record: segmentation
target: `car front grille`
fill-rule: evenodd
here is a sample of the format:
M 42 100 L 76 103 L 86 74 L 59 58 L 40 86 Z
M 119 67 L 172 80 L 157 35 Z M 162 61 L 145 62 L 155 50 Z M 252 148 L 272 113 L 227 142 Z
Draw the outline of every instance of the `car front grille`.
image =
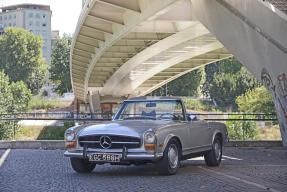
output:
M 122 149 L 124 146 L 128 148 L 128 149 L 135 148 L 139 148 L 141 143 L 141 142 L 140 138 L 134 137 L 123 136 L 113 135 L 90 135 L 88 136 L 80 136 L 79 139 L 79 143 L 81 147 L 84 147 L 85 144 L 87 148 L 107 149 Z M 110 145 L 103 145 L 104 138 L 102 137 L 106 137 L 108 142 L 108 144 L 110 140 Z

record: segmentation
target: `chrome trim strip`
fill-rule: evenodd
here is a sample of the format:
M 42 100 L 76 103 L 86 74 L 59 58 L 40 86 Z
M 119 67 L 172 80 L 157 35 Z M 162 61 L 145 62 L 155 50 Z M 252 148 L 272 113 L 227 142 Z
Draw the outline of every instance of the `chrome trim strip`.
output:
M 199 146 L 185 149 L 182 151 L 184 152 L 192 150 L 198 150 L 198 149 L 211 147 L 213 145 L 201 145 L 203 146 Z
M 125 160 L 155 160 L 161 157 L 161 155 L 160 154 L 156 155 L 155 154 L 139 153 L 127 153 Z M 64 156 L 68 157 L 72 157 L 83 158 L 83 153 L 81 152 L 72 152 L 66 151 L 64 154 Z M 123 155 L 120 153 L 114 153 L 116 154 Z
M 116 144 L 140 144 L 140 142 L 124 142 L 112 141 L 112 145 L 113 143 Z
M 116 141 L 112 141 L 112 145 L 113 143 L 116 144 L 140 144 L 140 142 L 122 142 L 118 141 L 120 142 Z M 100 141 L 79 141 L 79 143 L 100 143 Z
M 98 141 L 79 141 L 79 143 L 101 143 Z

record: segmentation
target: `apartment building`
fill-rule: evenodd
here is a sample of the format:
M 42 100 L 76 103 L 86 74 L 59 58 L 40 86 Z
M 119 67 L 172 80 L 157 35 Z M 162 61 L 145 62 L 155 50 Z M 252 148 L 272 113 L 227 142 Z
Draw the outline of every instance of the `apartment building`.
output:
M 49 66 L 51 62 L 51 43 L 52 45 L 51 39 L 52 35 L 51 28 L 51 18 L 52 12 L 49 5 L 29 4 L 20 4 L 16 5 L 13 5 L 0 8 L 0 36 L 3 31 L 6 27 L 17 27 L 22 28 L 31 32 L 37 35 L 41 35 L 43 40 L 43 46 L 42 50 L 43 52 L 43 56 L 46 60 Z M 1 31 L 2 26 L 2 32 Z

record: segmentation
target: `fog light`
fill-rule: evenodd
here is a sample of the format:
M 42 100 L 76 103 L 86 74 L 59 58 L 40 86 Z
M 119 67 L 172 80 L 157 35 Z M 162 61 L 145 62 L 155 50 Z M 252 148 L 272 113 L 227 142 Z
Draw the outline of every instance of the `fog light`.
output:
M 66 149 L 67 148 L 74 148 L 76 145 L 76 141 L 72 141 L 70 142 L 65 142 Z
M 148 150 L 155 150 L 156 146 L 156 144 L 144 144 L 145 149 Z

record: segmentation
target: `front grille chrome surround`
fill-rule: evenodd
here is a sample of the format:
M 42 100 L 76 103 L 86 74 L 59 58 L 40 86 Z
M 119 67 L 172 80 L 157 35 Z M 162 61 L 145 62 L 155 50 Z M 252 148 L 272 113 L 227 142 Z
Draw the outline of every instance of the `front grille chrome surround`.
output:
M 141 145 L 141 139 L 137 137 L 124 136 L 114 135 L 88 135 L 86 136 L 81 136 L 78 138 L 80 147 L 84 147 L 85 144 L 87 148 L 104 149 L 122 149 L 124 146 L 128 148 L 129 149 L 135 148 L 139 148 Z M 103 147 L 100 142 L 101 137 L 103 137 L 104 136 L 108 136 L 111 140 L 111 146 L 108 148 L 103 148 Z

